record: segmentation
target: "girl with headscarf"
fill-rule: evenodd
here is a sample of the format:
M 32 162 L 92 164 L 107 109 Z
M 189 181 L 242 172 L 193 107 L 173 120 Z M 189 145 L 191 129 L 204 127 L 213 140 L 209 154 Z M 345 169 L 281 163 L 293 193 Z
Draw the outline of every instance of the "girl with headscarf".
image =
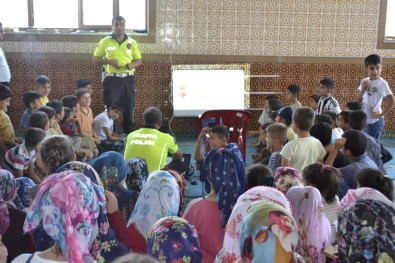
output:
M 239 196 L 245 192 L 247 187 L 244 165 L 239 149 L 233 143 L 220 147 L 216 148 L 208 153 L 204 160 L 202 167 L 202 178 L 204 178 L 206 183 L 206 190 L 209 194 L 202 198 L 192 200 L 188 205 L 184 213 L 184 217 L 195 226 L 198 232 L 203 256 L 203 261 L 212 263 L 222 247 L 224 235 L 224 229 L 232 212 L 232 210 Z
M 259 202 L 252 205 L 242 222 L 240 238 L 240 248 L 241 258 L 243 263 L 255 263 L 262 262 L 263 258 L 265 262 L 276 262 L 287 263 L 296 262 L 297 257 L 295 252 L 298 241 L 298 232 L 296 223 L 290 212 L 280 205 L 268 202 Z
M 176 216 L 179 209 L 180 197 L 179 187 L 175 179 L 170 173 L 160 170 L 151 173 L 139 196 L 135 207 L 126 226 L 118 207 L 109 208 L 109 217 L 112 227 L 115 229 L 119 239 L 122 242 L 135 253 L 147 254 L 147 240 L 148 232 L 152 225 L 158 220 L 166 216 Z
M 144 159 L 136 157 L 128 160 L 126 164 L 127 164 L 127 176 L 126 180 L 127 188 L 130 190 L 134 190 L 140 193 L 142 189 L 147 180 L 149 175 L 147 162 Z
M 117 198 L 118 202 L 119 209 L 123 210 L 126 205 L 130 205 L 132 203 L 133 207 L 137 200 L 138 196 L 138 192 L 132 190 L 128 190 L 126 184 L 127 166 L 124 160 L 124 156 L 119 153 L 114 151 L 109 151 L 102 154 L 97 158 L 93 161 L 92 166 L 98 173 L 103 183 L 105 190 L 108 190 L 114 193 Z M 131 214 L 129 212 L 128 216 Z
M 46 178 L 41 184 L 34 200 L 28 212 L 24 225 L 24 231 L 29 232 L 42 224 L 45 231 L 51 238 L 54 242 L 53 246 L 42 252 L 37 252 L 32 255 L 26 254 L 21 255 L 12 262 L 25 262 L 31 260 L 31 262 L 41 262 L 44 260 L 51 262 L 66 261 L 76 263 L 83 263 L 95 262 L 89 251 L 99 231 L 98 218 L 101 210 L 105 210 L 106 201 L 103 189 L 91 182 L 91 180 L 82 174 L 74 171 L 68 171 L 60 173 L 54 174 Z
M 99 262 L 110 261 L 114 260 L 118 256 L 125 254 L 129 252 L 128 248 L 123 244 L 121 243 L 117 237 L 120 233 L 115 233 L 112 227 L 110 227 L 109 221 L 106 213 L 106 209 L 99 208 L 99 214 L 98 219 L 99 233 L 94 241 L 90 251 L 95 260 Z M 88 164 L 82 162 L 76 161 L 72 161 L 61 166 L 57 171 L 58 172 L 71 171 L 78 172 L 85 175 L 87 177 L 95 184 L 103 190 L 103 184 L 97 172 Z
M 294 217 L 298 227 L 299 239 L 297 252 L 298 251 L 307 263 L 314 262 L 319 262 L 317 263 L 325 262 L 325 257 L 320 251 L 330 244 L 331 236 L 331 229 L 330 224 L 323 210 L 321 193 L 315 187 L 309 186 L 295 186 L 288 189 L 286 196 L 290 201 L 295 212 Z
M 34 244 L 31 235 L 23 235 L 23 224 L 26 217 L 26 213 L 17 209 L 13 201 L 16 196 L 16 181 L 13 175 L 8 171 L 0 168 L 0 236 L 3 242 L 8 249 L 8 260 L 11 261 L 17 256 L 23 253 L 30 253 L 34 251 Z
M 348 207 L 345 208 L 339 215 L 338 242 L 338 258 L 339 262 L 392 262 L 395 257 L 395 224 L 394 220 L 395 216 L 395 205 L 391 202 L 370 198 L 360 198 Z
M 302 186 L 302 176 L 300 172 L 298 170 L 291 167 L 280 167 L 275 170 L 274 175 L 274 181 L 277 189 L 281 191 L 285 195 L 289 189 L 293 186 Z
M 147 244 L 147 253 L 157 259 L 162 263 L 173 262 L 185 262 L 202 263 L 202 258 L 197 231 L 193 225 L 184 219 L 179 217 L 164 217 L 156 222 L 151 228 L 148 233 Z
M 263 202 L 271 203 L 279 205 L 292 214 L 291 204 L 282 192 L 274 188 L 263 186 L 259 186 L 250 189 L 239 197 L 234 207 L 231 215 L 228 221 L 226 228 L 222 250 L 218 254 L 215 260 L 218 263 L 223 263 L 234 262 L 241 259 L 240 248 L 240 243 L 241 225 L 246 214 L 253 204 Z
M 36 186 L 36 185 L 32 179 L 25 177 L 16 178 L 17 195 L 14 201 L 15 204 L 18 209 L 21 210 L 27 209 L 30 205 L 30 194 L 29 190 L 34 187 Z

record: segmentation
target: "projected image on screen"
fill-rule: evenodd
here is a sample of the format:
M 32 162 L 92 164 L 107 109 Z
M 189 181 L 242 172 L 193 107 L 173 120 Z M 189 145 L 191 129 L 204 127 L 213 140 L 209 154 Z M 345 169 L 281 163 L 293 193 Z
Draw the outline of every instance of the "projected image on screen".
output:
M 189 70 L 181 70 L 175 69 L 173 72 L 172 79 L 173 107 L 175 116 L 198 116 L 207 110 L 230 109 L 235 109 L 244 110 L 244 99 L 245 87 L 244 70 Z

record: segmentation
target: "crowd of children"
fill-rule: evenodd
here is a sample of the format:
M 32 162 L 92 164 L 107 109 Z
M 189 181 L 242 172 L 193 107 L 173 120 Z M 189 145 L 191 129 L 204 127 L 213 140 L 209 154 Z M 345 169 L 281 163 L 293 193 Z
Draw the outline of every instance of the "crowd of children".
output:
M 166 167 L 167 156 L 171 155 L 174 161 L 181 160 L 182 154 L 172 135 L 158 131 L 162 123 L 162 113 L 158 107 L 149 107 L 143 112 L 143 128 L 128 134 L 125 152 L 124 137 L 113 131 L 114 121 L 124 113 L 120 106 L 112 106 L 95 117 L 90 107 L 92 90 L 90 80 L 78 80 L 76 94 L 65 96 L 59 100 L 50 100 L 51 80 L 42 74 L 36 78 L 36 90 L 23 93 L 24 111 L 17 131 L 23 138 L 17 137 L 7 113 L 7 108 L 13 95 L 7 86 L 0 84 L 0 262 L 188 262 L 192 263 L 277 262 L 327 262 L 324 250 L 331 246 L 338 248 L 338 262 L 391 262 L 395 255 L 392 242 L 395 235 L 395 206 L 392 180 L 387 177 L 383 157 L 385 149 L 379 142 L 383 125 L 383 117 L 394 105 L 395 101 L 386 81 L 381 78 L 381 58 L 375 54 L 364 59 L 369 78 L 362 80 L 357 101 L 347 103 L 347 109 L 342 111 L 333 95 L 334 81 L 327 77 L 319 81 L 318 96 L 312 96 L 309 106 L 304 106 L 298 101 L 302 89 L 296 84 L 287 87 L 288 106 L 284 105 L 276 95 L 266 97 L 264 110 L 259 119 L 260 131 L 250 131 L 247 136 L 258 136 L 252 164 L 246 164 L 237 145 L 229 142 L 230 135 L 228 127 L 220 125 L 200 130 L 194 153 L 195 160 L 201 162 L 200 171 L 207 195 L 189 202 L 184 209 L 185 191 L 185 179 L 177 172 Z M 206 142 L 210 150 L 202 153 L 201 148 Z M 387 101 L 385 108 L 380 107 L 384 97 Z

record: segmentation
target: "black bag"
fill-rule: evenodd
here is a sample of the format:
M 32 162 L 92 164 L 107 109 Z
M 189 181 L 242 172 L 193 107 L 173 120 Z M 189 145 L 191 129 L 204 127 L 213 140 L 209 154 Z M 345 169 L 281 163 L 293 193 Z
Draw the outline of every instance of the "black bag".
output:
M 381 154 L 381 159 L 383 163 L 383 164 L 388 162 L 389 161 L 393 158 L 392 154 L 386 149 L 385 148 L 382 144 L 380 144 Z

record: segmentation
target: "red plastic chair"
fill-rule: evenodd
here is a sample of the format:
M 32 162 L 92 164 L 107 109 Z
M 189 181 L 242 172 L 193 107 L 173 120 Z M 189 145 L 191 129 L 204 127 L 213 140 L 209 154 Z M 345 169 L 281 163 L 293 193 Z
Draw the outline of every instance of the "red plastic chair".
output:
M 237 144 L 241 152 L 244 161 L 245 161 L 246 151 L 246 134 L 247 130 L 248 120 L 251 119 L 251 115 L 249 112 L 241 110 L 211 110 L 203 113 L 199 120 L 198 126 L 199 128 L 199 133 L 203 127 L 203 124 L 208 122 L 214 125 L 224 125 L 228 127 L 230 132 L 230 138 L 229 142 Z M 209 143 L 205 143 L 206 151 L 209 151 Z

